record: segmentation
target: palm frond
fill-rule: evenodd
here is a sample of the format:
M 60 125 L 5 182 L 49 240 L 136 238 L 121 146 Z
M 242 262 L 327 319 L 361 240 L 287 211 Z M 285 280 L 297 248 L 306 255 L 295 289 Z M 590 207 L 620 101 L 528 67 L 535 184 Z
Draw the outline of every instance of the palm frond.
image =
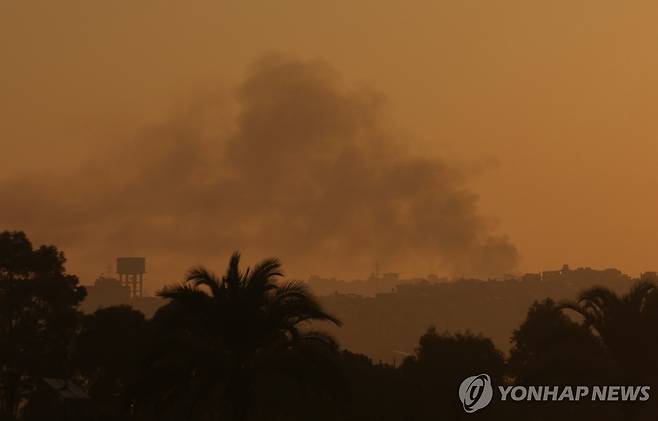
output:
M 570 310 L 576 313 L 582 317 L 584 325 L 587 327 L 592 327 L 597 331 L 601 328 L 600 319 L 600 315 L 598 309 L 592 307 L 587 303 L 577 303 L 570 300 L 566 300 L 559 303 L 557 307 L 560 310 Z
M 284 276 L 281 270 L 281 264 L 279 260 L 275 258 L 269 258 L 271 259 L 266 259 L 258 263 L 246 277 L 247 288 L 253 293 L 262 293 L 275 287 L 272 282 L 273 278 Z
M 223 280 L 229 288 L 233 290 L 239 288 L 240 286 L 242 276 L 239 270 L 239 265 L 241 256 L 239 251 L 235 251 L 232 255 L 229 261 L 229 265 L 225 276 Z
M 275 296 L 274 300 L 284 300 L 292 298 L 307 298 L 311 295 L 307 287 L 303 282 L 299 281 L 290 281 L 292 282 L 287 282 L 279 286 L 276 290 Z
M 194 305 L 207 302 L 209 298 L 208 294 L 195 286 L 184 284 L 165 287 L 157 292 L 157 296 L 184 304 Z
M 577 303 L 573 301 L 569 300 L 565 300 L 558 303 L 557 308 L 560 310 L 571 310 L 579 314 L 584 317 L 586 316 L 586 311 Z
M 586 302 L 590 302 L 601 308 L 603 310 L 606 308 L 611 308 L 619 304 L 620 300 L 618 296 L 612 291 L 607 288 L 603 287 L 593 287 L 584 291 L 579 295 L 578 299 L 579 303 Z
M 276 314 L 274 317 L 283 317 L 292 319 L 294 323 L 298 323 L 306 321 L 329 321 L 338 326 L 342 326 L 342 322 L 337 318 L 326 312 L 315 298 L 301 282 L 289 282 L 277 288 L 273 299 L 271 311 Z
M 314 330 L 310 330 L 299 335 L 298 340 L 304 342 L 312 342 L 319 343 L 333 349 L 338 350 L 338 343 L 333 336 L 321 331 Z
M 624 301 L 630 305 L 632 309 L 638 311 L 642 311 L 644 303 L 648 295 L 655 291 L 657 287 L 653 282 L 649 281 L 640 281 L 635 283 L 629 292 L 629 293 L 624 296 Z
M 220 294 L 221 282 L 214 273 L 210 272 L 203 266 L 198 266 L 190 269 L 187 274 L 186 279 L 185 277 L 186 282 L 192 282 L 195 287 L 203 286 L 207 286 L 212 292 L 213 296 L 217 296 Z

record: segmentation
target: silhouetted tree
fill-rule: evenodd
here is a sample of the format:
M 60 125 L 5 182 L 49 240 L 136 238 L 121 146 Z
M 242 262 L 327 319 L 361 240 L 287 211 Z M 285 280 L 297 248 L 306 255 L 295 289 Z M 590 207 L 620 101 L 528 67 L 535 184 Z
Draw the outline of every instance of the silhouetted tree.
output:
M 383 363 L 373 363 L 372 359 L 368 356 L 347 351 L 343 351 L 341 357 L 341 363 L 346 374 L 349 391 L 349 409 L 346 416 L 340 419 L 360 421 L 411 420 L 413 415 L 415 402 L 412 398 L 415 391 L 405 383 L 402 371 L 391 365 Z
M 128 306 L 115 306 L 99 309 L 92 314 L 84 316 L 77 340 L 74 356 L 74 364 L 83 385 L 88 391 L 102 419 L 125 419 L 126 410 L 130 403 L 131 395 L 140 367 L 144 360 L 149 338 L 149 327 L 143 313 Z
M 400 368 L 407 384 L 407 390 L 411 391 L 412 401 L 406 405 L 410 413 L 415 413 L 415 416 L 407 418 L 420 420 L 433 419 L 440 416 L 444 419 L 460 419 L 466 415 L 463 410 L 457 394 L 460 383 L 467 377 L 484 373 L 490 375 L 494 384 L 502 384 L 505 365 L 504 355 L 494 345 L 491 339 L 469 333 L 439 333 L 432 326 L 420 339 L 415 355 L 406 359 Z
M 655 376 L 657 372 L 656 345 L 656 337 L 658 333 L 656 301 L 656 285 L 648 281 L 640 281 L 633 285 L 627 294 L 620 296 L 606 288 L 598 287 L 587 289 L 580 294 L 576 302 L 568 301 L 561 304 L 561 308 L 573 310 L 582 317 L 586 326 L 592 329 L 599 336 L 614 359 L 624 371 L 628 380 L 638 382 Z
M 562 312 L 560 307 L 551 298 L 540 302 L 535 302 L 528 311 L 526 318 L 518 329 L 513 332 L 512 345 L 507 372 L 516 385 L 588 385 L 617 384 L 619 380 L 616 367 L 609 357 L 600 339 L 594 335 L 585 325 L 573 321 Z M 552 402 L 542 403 L 533 402 L 526 405 L 521 403 L 513 406 L 518 418 L 534 418 L 539 411 L 543 420 L 582 419 L 593 417 L 603 420 L 622 419 L 618 408 L 609 406 L 604 407 L 597 403 L 584 401 L 565 405 L 556 405 Z
M 239 268 L 240 255 L 236 252 L 231 258 L 225 274 L 221 279 L 202 267 L 192 269 L 187 276 L 186 283 L 162 290 L 159 295 L 171 301 L 154 315 L 154 324 L 160 339 L 151 361 L 149 378 L 159 406 L 171 408 L 189 418 L 212 419 L 227 411 L 217 403 L 227 402 L 233 419 L 240 421 L 247 419 L 251 407 L 255 406 L 257 383 L 264 377 L 294 377 L 301 385 L 311 382 L 327 384 L 335 370 L 325 368 L 335 362 L 337 347 L 332 338 L 320 332 L 307 329 L 307 323 L 313 321 L 328 321 L 340 325 L 338 320 L 324 311 L 301 282 L 276 283 L 276 278 L 282 276 L 279 260 L 267 259 L 242 273 Z
M 29 397 L 42 377 L 67 377 L 72 374 L 68 363 L 79 314 L 76 308 L 86 294 L 85 288 L 79 286 L 77 277 L 64 273 L 65 256 L 53 246 L 44 246 L 34 249 L 24 232 L 0 232 L 0 389 L 1 393 L 0 412 L 4 419 L 16 420 L 20 403 Z
M 518 329 L 512 333 L 512 347 L 508 364 L 508 371 L 517 383 L 526 384 L 576 384 L 586 378 L 594 385 L 609 368 L 602 342 L 585 326 L 575 322 L 562 313 L 561 309 L 551 298 L 540 302 L 536 302 L 530 307 L 526 318 Z

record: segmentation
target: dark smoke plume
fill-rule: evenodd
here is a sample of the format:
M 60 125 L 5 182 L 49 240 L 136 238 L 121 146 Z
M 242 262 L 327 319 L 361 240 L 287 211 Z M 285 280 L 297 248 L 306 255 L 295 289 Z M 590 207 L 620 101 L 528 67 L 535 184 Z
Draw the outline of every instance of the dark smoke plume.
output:
M 490 224 L 477 211 L 477 196 L 463 188 L 463 172 L 439 160 L 412 156 L 386 123 L 382 97 L 367 90 L 346 89 L 330 66 L 320 62 L 307 62 L 270 55 L 255 63 L 236 93 L 237 113 L 231 121 L 218 100 L 202 101 L 160 125 L 144 130 L 110 154 L 102 154 L 66 175 L 30 174 L 0 183 L 0 220 L 5 229 L 23 229 L 41 241 L 57 243 L 71 258 L 72 269 L 96 274 L 116 255 L 146 255 L 155 274 L 168 281 L 177 277 L 191 264 L 222 265 L 228 252 L 239 248 L 251 259 L 273 255 L 281 257 L 288 268 L 297 275 L 316 273 L 341 276 L 369 274 L 377 260 L 385 269 L 425 275 L 433 267 L 438 273 L 468 276 L 495 276 L 515 269 L 519 253 L 506 237 L 493 236 Z

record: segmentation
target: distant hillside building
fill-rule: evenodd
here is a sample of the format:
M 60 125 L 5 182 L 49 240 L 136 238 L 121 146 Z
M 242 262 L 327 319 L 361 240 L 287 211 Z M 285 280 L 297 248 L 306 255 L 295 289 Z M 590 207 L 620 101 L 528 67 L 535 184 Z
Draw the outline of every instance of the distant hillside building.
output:
M 146 259 L 143 257 L 120 257 L 116 259 L 116 271 L 119 277 L 119 281 L 125 286 L 129 288 L 130 296 L 132 298 L 141 298 L 143 295 L 143 276 L 146 272 Z
M 543 276 L 539 273 L 527 273 L 522 276 L 521 281 L 526 282 L 540 282 Z
M 116 271 L 118 278 L 107 275 L 100 275 L 92 286 L 85 286 L 87 290 L 87 296 L 81 306 L 82 312 L 91 313 L 102 307 L 122 305 L 128 305 L 140 311 L 150 318 L 165 301 L 159 297 L 145 296 L 143 285 L 144 281 L 143 276 L 146 272 L 146 259 L 142 257 L 121 257 L 116 259 Z
M 87 292 L 87 296 L 81 305 L 84 312 L 93 312 L 99 308 L 114 305 L 126 305 L 130 304 L 130 289 L 121 283 L 118 279 L 101 275 L 96 280 L 93 286 L 85 286 Z

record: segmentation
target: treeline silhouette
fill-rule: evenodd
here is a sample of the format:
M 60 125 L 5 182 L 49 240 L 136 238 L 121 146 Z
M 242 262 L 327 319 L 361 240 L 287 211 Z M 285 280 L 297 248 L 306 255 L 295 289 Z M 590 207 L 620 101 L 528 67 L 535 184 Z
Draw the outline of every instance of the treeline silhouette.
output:
M 653 282 L 639 281 L 621 295 L 603 287 L 586 289 L 568 302 L 544 299 L 531 305 L 522 323 L 514 330 L 508 357 L 489 338 L 468 332 L 442 332 L 428 325 L 414 349 L 394 364 L 374 362 L 367 356 L 341 349 L 331 336 L 316 330 L 318 322 L 340 325 L 340 321 L 325 310 L 302 283 L 281 281 L 281 264 L 275 259 L 266 260 L 249 269 L 240 270 L 240 254 L 232 255 L 226 272 L 220 277 L 201 267 L 191 269 L 184 283 L 166 288 L 160 293 L 168 302 L 150 319 L 128 306 L 112 306 L 84 316 L 78 308 L 86 293 L 75 276 L 65 273 L 63 254 L 53 246 L 33 247 L 23 232 L 1 232 L 0 237 L 0 417 L 4 420 L 455 420 L 475 418 L 494 420 L 656 420 L 658 413 L 655 397 L 646 402 L 497 402 L 474 414 L 465 414 L 456 391 L 466 376 L 489 373 L 495 385 L 651 385 L 653 393 L 658 379 L 658 292 Z

